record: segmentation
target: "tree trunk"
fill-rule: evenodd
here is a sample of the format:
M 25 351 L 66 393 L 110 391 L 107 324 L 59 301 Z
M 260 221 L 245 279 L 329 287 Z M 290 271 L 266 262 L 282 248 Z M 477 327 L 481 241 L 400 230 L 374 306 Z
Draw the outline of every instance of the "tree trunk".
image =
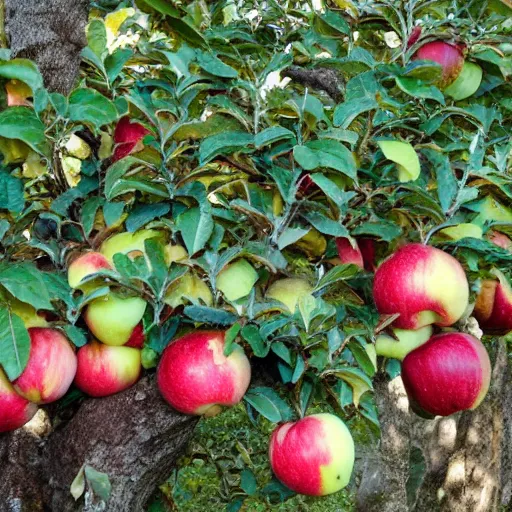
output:
M 373 460 L 367 460 L 358 494 L 357 507 L 361 512 L 412 511 L 419 512 L 493 512 L 499 510 L 500 505 L 508 505 L 511 500 L 512 474 L 512 448 L 510 444 L 512 421 L 512 385 L 505 342 L 500 339 L 493 371 L 490 391 L 484 402 L 474 411 L 468 411 L 445 418 L 438 417 L 433 420 L 424 420 L 409 412 L 407 398 L 400 376 L 390 382 L 376 381 L 376 396 L 381 422 L 382 436 L 378 453 Z M 421 466 L 416 459 L 415 469 L 409 462 L 413 454 L 419 454 L 424 463 L 424 470 L 417 471 Z
M 88 19 L 89 0 L 5 0 L 5 14 L 6 30 L 10 45 L 12 56 L 34 60 L 38 65 L 48 89 L 65 94 L 69 93 L 75 83 L 78 74 L 80 62 L 80 52 L 87 43 L 85 29 Z
M 5 512 L 68 512 L 101 510 L 84 504 L 83 498 L 75 502 L 70 492 L 70 486 L 84 464 L 91 466 L 96 470 L 107 474 L 112 485 L 111 495 L 106 508 L 109 512 L 142 512 L 146 503 L 156 487 L 168 478 L 177 459 L 188 443 L 196 423 L 196 418 L 175 413 L 161 398 L 153 378 L 145 377 L 137 385 L 122 393 L 101 399 L 86 399 L 70 419 L 59 425 L 51 425 L 41 412 L 26 427 L 8 435 L 0 435 L 0 511 Z

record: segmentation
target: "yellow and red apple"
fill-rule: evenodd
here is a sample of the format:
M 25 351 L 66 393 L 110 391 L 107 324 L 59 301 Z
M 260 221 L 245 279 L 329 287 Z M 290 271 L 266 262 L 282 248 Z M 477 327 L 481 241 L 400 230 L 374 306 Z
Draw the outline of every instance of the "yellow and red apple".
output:
M 86 324 L 93 335 L 99 340 L 107 345 L 116 346 L 124 345 L 129 341 L 138 325 L 142 320 L 147 304 L 141 297 L 122 297 L 114 292 L 110 292 L 105 296 L 95 299 L 89 303 L 85 312 L 84 317 Z
M 482 281 L 473 313 L 479 324 L 483 330 L 508 332 L 512 330 L 512 289 L 506 278 L 501 272 L 494 270 L 497 280 L 487 279 Z
M 143 229 L 134 233 L 128 232 L 119 233 L 110 237 L 101 244 L 100 252 L 107 260 L 113 266 L 113 258 L 115 254 L 119 253 L 131 256 L 145 255 L 145 241 L 154 238 L 162 241 L 165 237 L 164 233 L 160 231 L 148 229 Z
M 220 410 L 220 406 L 233 406 L 241 401 L 249 385 L 251 377 L 251 366 L 241 346 L 235 345 L 229 356 L 224 355 L 225 341 L 225 331 L 196 331 L 185 335 L 174 341 L 164 350 L 157 372 L 157 383 L 160 391 L 166 401 L 175 409 L 185 414 L 198 415 L 212 415 Z
M 94 340 L 79 349 L 77 356 L 78 365 L 74 383 L 83 392 L 93 397 L 105 397 L 122 391 L 132 386 L 139 379 L 141 372 L 141 353 L 140 349 L 123 346 L 108 346 Z
M 17 394 L 14 388 L 2 369 L 0 367 L 0 433 L 16 430 L 30 421 L 37 411 L 39 407 Z
M 375 346 L 376 354 L 385 357 L 403 360 L 408 353 L 417 348 L 429 340 L 433 332 L 432 326 L 430 325 L 414 330 L 408 330 L 392 328 L 393 336 L 383 333 L 378 335 L 376 339 Z
M 491 372 L 491 363 L 487 352 L 481 341 L 471 335 L 458 332 L 449 332 L 434 336 L 418 348 L 409 353 L 402 362 L 402 378 L 406 391 L 411 402 L 415 407 L 432 415 L 447 416 L 460 411 L 474 409 L 482 402 L 489 388 Z
M 30 338 L 30 353 L 27 365 L 22 373 L 13 383 L 14 388 L 19 395 L 36 404 L 45 404 L 53 402 L 62 397 L 68 390 L 75 376 L 77 365 L 77 359 L 75 353 L 68 340 L 60 330 L 36 327 L 28 330 Z
M 399 314 L 393 325 L 401 329 L 418 329 L 427 325 L 450 326 L 462 317 L 468 306 L 469 298 L 469 286 L 463 267 L 454 257 L 436 248 L 420 244 L 407 244 L 388 257 L 379 267 L 375 274 L 373 294 L 378 311 L 382 314 L 390 315 Z
M 101 253 L 95 252 L 88 252 L 81 255 L 70 264 L 68 268 L 68 283 L 71 288 L 86 288 L 88 286 L 80 284 L 83 279 L 104 269 L 110 269 L 112 268 L 108 260 Z
M 270 464 L 277 478 L 285 485 L 297 493 L 314 496 L 324 496 L 338 491 L 347 486 L 350 480 L 354 464 L 355 456 L 354 442 L 349 430 L 343 422 L 334 414 L 322 413 L 306 417 L 296 422 L 288 422 L 277 427 L 272 434 L 270 441 L 269 452 Z

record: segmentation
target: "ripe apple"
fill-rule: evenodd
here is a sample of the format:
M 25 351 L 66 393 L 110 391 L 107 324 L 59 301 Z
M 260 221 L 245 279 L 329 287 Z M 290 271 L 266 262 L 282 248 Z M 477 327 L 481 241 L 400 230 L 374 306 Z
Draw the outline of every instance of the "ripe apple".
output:
M 112 159 L 113 162 L 115 162 L 129 155 L 129 154 L 137 152 L 143 149 L 143 138 L 151 132 L 141 124 L 136 122 L 132 122 L 128 116 L 123 116 L 118 122 L 115 128 L 114 135 L 115 150 Z
M 442 41 L 434 41 L 425 44 L 418 49 L 413 58 L 416 60 L 425 60 L 434 61 L 442 67 L 442 76 L 437 84 L 441 89 L 445 88 L 455 81 L 462 71 L 464 64 L 464 57 L 462 51 L 458 46 Z
M 376 339 L 375 348 L 377 354 L 388 358 L 392 358 L 400 360 L 404 359 L 406 355 L 429 340 L 432 335 L 433 330 L 431 324 L 416 330 L 405 330 L 396 328 L 392 329 L 396 339 L 389 335 L 385 334 L 379 334 Z
M 157 372 L 157 383 L 160 391 L 167 402 L 175 409 L 185 414 L 202 415 L 212 415 L 218 412 L 221 406 L 233 406 L 241 401 L 249 385 L 251 377 L 251 366 L 241 346 L 235 345 L 233 352 L 228 356 L 224 356 L 225 338 L 225 331 L 196 331 L 185 335 L 171 343 L 164 351 Z
M 84 285 L 80 285 L 81 281 L 88 276 L 98 272 L 104 269 L 110 269 L 112 268 L 108 260 L 101 253 L 95 252 L 88 252 L 81 255 L 70 264 L 68 270 L 68 283 L 71 288 L 87 288 L 88 282 Z
M 38 407 L 24 398 L 18 395 L 2 369 L 0 367 L 0 433 L 15 430 L 30 421 L 37 411 Z
M 272 469 L 279 480 L 293 491 L 302 494 L 316 496 L 324 496 L 338 491 L 347 486 L 350 480 L 354 464 L 355 456 L 354 442 L 349 430 L 340 418 L 334 415 L 325 413 L 308 416 L 296 422 L 289 422 L 277 427 L 271 435 L 269 450 L 269 456 Z
M 217 290 L 220 290 L 229 301 L 234 301 L 247 296 L 253 288 L 259 277 L 257 272 L 247 260 L 243 259 L 239 259 L 225 267 L 218 275 L 216 281 Z
M 497 246 L 509 251 L 512 252 L 512 240 L 506 235 L 500 232 L 492 230 L 487 233 L 487 239 L 492 243 Z
M 133 330 L 131 335 L 128 341 L 123 346 L 142 349 L 143 345 L 144 345 L 145 339 L 144 331 L 142 322 L 139 322 Z
M 112 292 L 104 296 L 91 301 L 86 310 L 84 316 L 85 321 L 92 334 L 99 340 L 108 345 L 115 346 L 125 345 L 130 339 L 134 330 L 142 319 L 147 305 L 145 301 L 139 297 L 128 297 L 124 298 Z
M 140 349 L 123 346 L 108 346 L 94 340 L 79 349 L 77 356 L 78 366 L 74 383 L 80 390 L 93 397 L 105 397 L 122 391 L 132 386 L 139 378 L 141 371 L 141 353 Z
M 30 353 L 28 362 L 23 372 L 13 383 L 14 388 L 19 395 L 36 404 L 47 404 L 55 401 L 62 397 L 68 390 L 75 376 L 77 365 L 76 355 L 68 340 L 59 330 L 35 327 L 28 330 L 30 338 Z
M 487 279 L 482 282 L 473 313 L 481 328 L 486 331 L 502 331 L 507 332 L 512 330 L 512 289 L 505 276 L 497 270 L 494 270 L 494 274 L 498 277 L 498 280 Z
M 211 291 L 207 284 L 197 276 L 191 273 L 188 273 L 170 285 L 163 301 L 174 309 L 175 308 L 186 303 L 187 299 L 194 301 L 199 301 L 203 303 L 207 306 L 212 306 L 213 302 L 213 296 Z
M 268 289 L 266 293 L 266 298 L 276 300 L 282 302 L 288 309 L 292 313 L 293 313 L 300 298 L 311 293 L 313 289 L 309 283 L 305 279 L 297 278 L 285 278 L 274 282 Z
M 341 238 L 336 238 L 336 244 L 339 258 L 342 264 L 352 264 L 357 266 L 364 269 L 364 265 L 362 253 L 359 247 L 358 242 L 354 240 L 354 244 L 353 246 L 349 239 L 344 237 L 339 237 Z
M 418 329 L 427 325 L 450 326 L 462 317 L 468 305 L 469 299 L 469 286 L 464 270 L 458 261 L 450 255 L 434 247 L 415 243 L 403 246 L 390 256 L 380 265 L 375 274 L 373 294 L 378 311 L 386 315 L 400 314 L 393 325 L 401 329 Z
M 469 409 L 474 409 L 482 402 L 490 386 L 491 364 L 487 352 L 483 344 L 476 338 L 468 334 L 456 332 L 449 332 L 433 336 L 427 342 L 411 352 L 406 356 L 402 364 L 402 377 L 406 391 L 411 402 L 426 412 L 434 415 L 447 416 L 456 412 Z
M 145 241 L 149 239 L 156 238 L 161 240 L 164 238 L 164 234 L 160 231 L 147 229 L 143 229 L 134 233 L 126 232 L 115 234 L 103 242 L 100 248 L 100 252 L 107 260 L 113 266 L 113 258 L 115 254 L 119 253 L 136 256 L 145 254 Z

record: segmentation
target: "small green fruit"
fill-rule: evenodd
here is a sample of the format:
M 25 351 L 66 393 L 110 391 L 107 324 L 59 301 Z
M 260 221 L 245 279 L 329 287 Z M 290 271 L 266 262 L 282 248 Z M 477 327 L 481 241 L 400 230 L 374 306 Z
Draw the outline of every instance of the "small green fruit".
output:
M 220 290 L 229 301 L 235 301 L 248 295 L 253 288 L 259 277 L 255 269 L 244 259 L 240 259 L 226 267 L 217 275 L 217 289 Z
M 305 280 L 300 278 L 284 278 L 273 283 L 268 289 L 266 293 L 266 298 L 277 300 L 285 304 L 289 311 L 293 313 L 300 298 L 311 293 L 313 289 L 309 283 Z

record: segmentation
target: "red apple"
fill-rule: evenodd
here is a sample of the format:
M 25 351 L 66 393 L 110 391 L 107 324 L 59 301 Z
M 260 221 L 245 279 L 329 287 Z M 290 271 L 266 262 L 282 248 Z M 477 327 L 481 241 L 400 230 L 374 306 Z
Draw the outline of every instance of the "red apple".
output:
M 512 330 L 512 288 L 503 274 L 495 269 L 498 280 L 484 280 L 481 285 L 480 291 L 477 298 L 473 314 L 478 321 L 481 328 L 485 330 L 494 331 L 502 331 L 507 332 Z
M 269 453 L 271 467 L 278 479 L 285 485 L 297 493 L 315 496 L 322 496 L 336 492 L 348 485 L 353 469 L 355 456 L 354 451 L 354 443 L 350 432 L 341 419 L 331 414 L 324 413 L 308 416 L 294 423 L 290 422 L 279 426 L 273 432 L 270 440 Z
M 339 258 L 343 264 L 352 264 L 357 266 L 364 269 L 364 263 L 362 254 L 357 241 L 354 240 L 354 246 L 347 237 L 341 237 L 336 239 L 336 244 Z
M 237 345 L 229 356 L 224 356 L 224 347 L 225 333 L 221 331 L 196 331 L 188 334 L 171 343 L 165 350 L 161 359 L 157 372 L 157 384 L 165 400 L 174 408 L 182 413 L 200 415 L 204 414 L 211 415 L 219 410 L 219 406 L 232 406 L 241 401 L 249 385 L 251 376 L 251 369 L 249 361 L 242 348 Z
M 136 348 L 104 345 L 94 340 L 78 350 L 78 366 L 75 379 L 75 385 L 81 390 L 92 397 L 105 397 L 122 391 L 132 386 L 139 378 L 141 371 L 141 351 Z
M 100 252 L 88 252 L 81 255 L 70 264 L 68 270 L 68 282 L 71 288 L 80 288 L 81 281 L 88 276 L 98 272 L 104 269 L 110 269 L 112 268 L 108 260 Z
M 402 377 L 404 385 L 411 402 L 426 412 L 434 415 L 447 416 L 459 411 L 474 409 L 482 402 L 489 388 L 491 372 L 491 364 L 485 347 L 478 339 L 468 334 L 456 332 L 450 332 L 434 336 L 424 344 L 407 355 L 402 364 Z
M 0 367 L 0 433 L 15 430 L 21 427 L 31 420 L 37 411 L 38 407 L 16 393 L 12 385 Z
M 490 231 L 487 235 L 488 240 L 495 245 L 511 252 L 512 252 L 512 240 L 506 235 L 500 232 L 496 231 Z
M 450 326 L 462 317 L 468 305 L 469 297 L 469 286 L 464 270 L 458 261 L 450 255 L 436 248 L 420 244 L 409 244 L 402 247 L 390 256 L 380 265 L 375 274 L 373 294 L 378 311 L 385 315 L 401 314 L 392 325 L 401 329 L 418 329 L 427 325 Z
M 128 341 L 123 345 L 127 347 L 137 348 L 141 349 L 143 347 L 145 339 L 143 326 L 142 321 L 134 328 L 130 337 Z
M 116 145 L 112 159 L 115 162 L 127 156 L 132 153 L 143 149 L 142 142 L 143 138 L 151 132 L 141 124 L 136 122 L 132 122 L 128 116 L 124 116 L 117 123 L 114 133 L 114 142 Z
M 457 79 L 464 65 L 464 57 L 463 53 L 459 47 L 453 44 L 448 43 L 444 41 L 434 41 L 424 44 L 415 54 L 413 59 L 418 60 L 429 60 L 438 63 L 442 68 L 442 76 L 437 85 L 441 88 L 445 88 Z
M 31 402 L 39 404 L 45 404 L 54 402 L 66 394 L 75 376 L 77 365 L 77 358 L 67 338 L 58 330 L 47 328 L 30 328 L 28 331 L 31 343 L 29 359 L 27 365 L 22 373 L 13 383 L 16 392 Z

